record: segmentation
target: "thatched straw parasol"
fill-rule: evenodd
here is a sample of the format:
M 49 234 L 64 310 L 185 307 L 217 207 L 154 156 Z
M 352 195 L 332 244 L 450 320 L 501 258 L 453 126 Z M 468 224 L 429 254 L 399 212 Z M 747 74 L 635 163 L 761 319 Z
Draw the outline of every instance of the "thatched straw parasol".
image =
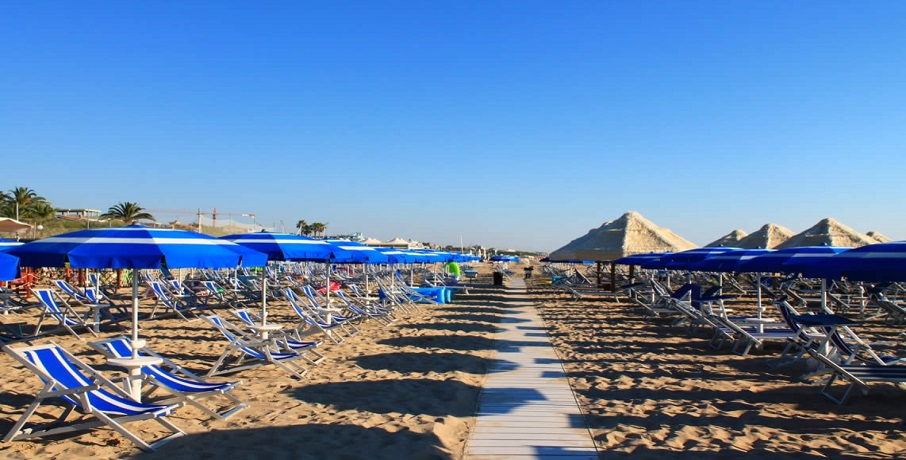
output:
M 743 238 L 747 236 L 747 233 L 740 229 L 736 229 L 716 240 L 704 246 L 707 247 L 716 247 L 723 246 L 734 247 L 738 247 L 736 243 Z
M 877 241 L 839 222 L 832 218 L 825 218 L 810 228 L 796 235 L 777 247 L 779 249 L 794 247 L 826 245 L 840 247 L 859 247 L 877 243 Z
M 892 239 L 876 231 L 870 231 L 866 233 L 866 237 L 867 236 L 875 240 L 880 243 L 885 243 L 893 241 Z
M 746 249 L 774 249 L 788 240 L 795 234 L 792 231 L 782 226 L 771 223 L 767 223 L 758 230 L 739 240 L 734 246 Z
M 549 257 L 551 261 L 578 260 L 611 261 L 630 255 L 654 252 L 677 252 L 698 247 L 667 229 L 658 226 L 643 217 L 637 212 L 629 211 L 616 220 L 604 223 L 601 227 L 592 230 L 551 253 Z

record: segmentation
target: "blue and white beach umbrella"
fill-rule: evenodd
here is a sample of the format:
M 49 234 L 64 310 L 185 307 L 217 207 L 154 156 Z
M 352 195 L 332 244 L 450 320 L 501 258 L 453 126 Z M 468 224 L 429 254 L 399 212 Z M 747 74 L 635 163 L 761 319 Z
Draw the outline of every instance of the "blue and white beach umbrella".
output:
M 799 273 L 803 267 L 816 262 L 846 251 L 851 248 L 828 246 L 805 246 L 801 247 L 786 248 L 756 257 L 740 264 L 737 271 L 752 273 Z
M 657 260 L 642 264 L 642 268 L 649 269 L 691 270 L 692 265 L 712 256 L 725 253 L 731 251 L 741 251 L 741 248 L 727 247 L 703 247 L 666 255 Z
M 236 267 L 241 263 L 246 266 L 263 266 L 266 262 L 266 256 L 256 251 L 246 249 L 229 242 L 203 234 L 181 230 L 148 228 L 140 225 L 83 230 L 40 239 L 8 250 L 7 254 L 19 257 L 21 267 L 63 267 L 67 264 L 74 269 L 125 269 L 196 268 L 221 268 Z M 138 343 L 138 287 L 139 273 L 132 275 L 133 343 Z
M 14 247 L 20 246 L 25 243 L 17 241 L 7 239 L 3 238 L 0 238 L 0 252 L 8 250 Z
M 617 265 L 641 265 L 659 260 L 670 253 L 648 253 L 646 254 L 637 254 L 623 257 L 612 262 Z
M 690 266 L 693 271 L 709 272 L 720 272 L 727 273 L 739 271 L 740 265 L 755 258 L 775 251 L 766 249 L 748 249 L 746 250 L 739 250 L 729 251 L 710 256 Z
M 313 261 L 326 262 L 332 259 L 339 250 L 328 242 L 303 236 L 283 233 L 265 232 L 235 234 L 221 237 L 223 239 L 266 254 L 269 261 Z
M 18 268 L 19 260 L 17 257 L 1 252 L 0 253 L 0 281 L 7 281 L 15 279 L 18 277 Z
M 848 250 L 800 268 L 804 276 L 825 279 L 838 279 L 842 277 L 855 281 L 883 282 L 888 281 L 906 281 L 906 241 L 897 241 L 885 243 L 874 244 Z

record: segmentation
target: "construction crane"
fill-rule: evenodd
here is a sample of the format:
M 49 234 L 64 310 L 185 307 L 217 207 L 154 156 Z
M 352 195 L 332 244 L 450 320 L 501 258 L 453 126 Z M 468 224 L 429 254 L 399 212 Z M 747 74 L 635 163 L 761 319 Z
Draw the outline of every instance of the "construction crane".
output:
M 199 207 L 196 211 L 186 210 L 160 209 L 145 209 L 146 212 L 153 213 L 158 213 L 180 215 L 193 215 L 197 216 L 197 230 L 200 234 L 202 230 L 202 216 L 211 216 L 213 223 L 212 227 L 216 227 L 216 224 L 218 215 L 226 215 L 231 217 L 235 215 L 240 216 L 251 217 L 254 222 L 255 217 L 255 213 L 245 213 L 223 212 L 219 213 L 215 207 L 211 212 L 204 212 Z

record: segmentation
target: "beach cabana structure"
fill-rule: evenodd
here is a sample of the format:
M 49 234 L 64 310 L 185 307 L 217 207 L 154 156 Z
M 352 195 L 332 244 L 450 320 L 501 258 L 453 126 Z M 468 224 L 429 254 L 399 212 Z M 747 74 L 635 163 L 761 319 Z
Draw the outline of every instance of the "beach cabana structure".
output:
M 29 229 L 33 227 L 31 225 L 24 222 L 19 221 L 15 219 L 4 217 L 0 217 L 0 232 L 20 233 Z
M 698 247 L 694 244 L 669 230 L 658 226 L 634 211 L 629 211 L 615 220 L 608 222 L 554 251 L 548 256 L 551 261 L 576 260 L 591 260 L 597 262 L 598 285 L 601 285 L 601 263 L 614 261 L 627 256 L 655 252 L 678 252 Z M 615 290 L 615 264 L 611 263 L 611 288 Z
M 794 235 L 794 232 L 785 227 L 773 223 L 769 223 L 764 225 L 756 231 L 743 237 L 736 242 L 733 246 L 745 249 L 774 249 L 788 240 Z
M 785 242 L 776 247 L 779 249 L 797 247 L 826 245 L 830 246 L 841 247 L 855 248 L 877 243 L 877 240 L 856 231 L 832 218 L 825 218 L 820 221 L 811 227 L 795 235 Z

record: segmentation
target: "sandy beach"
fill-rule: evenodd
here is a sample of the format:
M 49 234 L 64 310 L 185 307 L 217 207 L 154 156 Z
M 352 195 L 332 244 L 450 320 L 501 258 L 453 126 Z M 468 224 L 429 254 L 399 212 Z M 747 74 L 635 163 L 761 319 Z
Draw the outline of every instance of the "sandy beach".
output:
M 577 301 L 568 296 L 537 292 L 536 298 L 554 344 L 558 350 L 602 458 L 671 458 L 692 455 L 696 458 L 734 458 L 744 453 L 759 458 L 813 457 L 894 458 L 906 452 L 903 406 L 906 401 L 906 391 L 884 384 L 874 384 L 868 396 L 858 396 L 842 407 L 819 395 L 819 385 L 799 380 L 806 369 L 804 362 L 778 368 L 767 365 L 782 352 L 782 345 L 769 345 L 744 357 L 732 353 L 727 346 L 717 351 L 708 346 L 709 333 L 673 326 L 661 319 L 646 319 L 638 307 L 606 297 L 587 297 Z M 858 330 L 868 337 L 898 338 L 898 330 L 873 321 Z M 745 299 L 732 305 L 738 312 L 754 305 L 753 299 Z M 901 341 L 893 351 L 903 353 L 904 345 Z
M 708 335 L 643 317 L 636 307 L 604 297 L 588 297 L 578 300 L 540 288 L 529 291 L 544 319 L 602 458 L 733 458 L 745 453 L 761 458 L 812 457 L 895 458 L 906 450 L 903 409 L 906 393 L 893 386 L 875 385 L 867 397 L 859 396 L 843 407 L 820 396 L 816 384 L 799 381 L 804 365 L 771 368 L 766 363 L 780 352 L 775 346 L 743 357 L 707 346 Z M 361 333 L 341 344 L 325 344 L 321 351 L 328 359 L 311 368 L 303 383 L 271 365 L 211 379 L 243 381 L 234 393 L 251 405 L 226 422 L 214 420 L 192 407 L 182 407 L 170 418 L 188 434 L 165 445 L 156 453 L 143 453 L 121 436 L 108 429 L 0 444 L 1 458 L 110 458 L 141 457 L 179 459 L 212 458 L 361 458 L 462 459 L 485 374 L 493 359 L 495 326 L 506 314 L 507 295 L 526 295 L 491 286 L 490 277 L 481 276 L 470 293 L 458 296 L 453 304 L 426 306 L 386 328 L 372 322 L 363 324 Z M 175 319 L 143 320 L 141 334 L 151 348 L 201 374 L 209 370 L 226 343 L 206 322 Z M 0 395 L 0 431 L 7 432 L 41 386 L 37 378 L 3 353 L 4 390 Z M 71 336 L 58 335 L 52 339 L 105 372 L 115 373 L 99 354 Z M 274 323 L 296 324 L 296 318 L 286 305 L 275 302 L 268 315 Z M 107 337 L 121 334 L 109 326 L 101 335 Z

